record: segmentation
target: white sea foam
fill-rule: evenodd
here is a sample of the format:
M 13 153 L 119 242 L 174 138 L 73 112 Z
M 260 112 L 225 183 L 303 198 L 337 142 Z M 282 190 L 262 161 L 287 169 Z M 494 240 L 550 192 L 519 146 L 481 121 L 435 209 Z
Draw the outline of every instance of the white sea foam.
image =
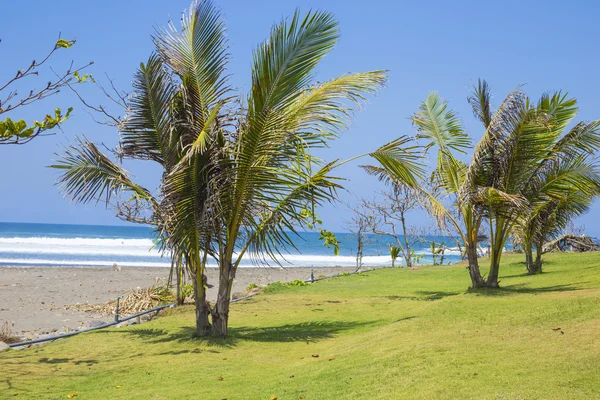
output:
M 64 266 L 104 266 L 109 267 L 116 263 L 120 266 L 125 267 L 169 267 L 171 266 L 170 262 L 154 262 L 132 261 L 121 261 L 91 260 L 79 260 L 75 261 L 71 260 L 32 259 L 14 258 L 0 258 L 0 265 L 17 266 L 35 266 L 39 265 Z
M 96 260 L 92 259 L 80 260 L 47 259 L 39 258 L 15 258 L 5 257 L 0 259 L 0 265 L 39 265 L 70 266 L 111 266 L 115 263 L 123 267 L 170 267 L 170 263 L 167 258 L 158 259 L 162 261 L 147 261 L 112 259 L 106 260 Z M 354 266 L 356 262 L 355 257 L 336 256 L 296 255 L 292 255 L 280 260 L 282 266 L 287 267 L 309 267 L 313 266 L 317 267 L 336 266 Z M 363 264 L 371 266 L 382 266 L 389 265 L 391 261 L 390 257 L 381 256 L 363 257 Z M 267 264 L 263 263 L 253 263 L 249 254 L 241 263 L 241 267 L 248 267 L 273 266 L 277 263 L 271 262 Z M 209 266 L 216 266 L 215 260 L 209 260 Z
M 159 256 L 160 254 L 150 239 L 114 239 L 92 238 L 62 238 L 32 237 L 26 238 L 15 237 L 11 238 L 0 238 L 0 253 L 25 253 L 30 254 L 34 253 L 55 254 L 86 255 L 116 255 L 139 256 Z
M 0 264 L 7 265 L 35 265 L 110 266 L 114 263 L 123 266 L 169 267 L 171 263 L 167 254 L 163 258 L 151 239 L 110 238 L 82 238 L 16 237 L 0 238 Z M 335 256 L 331 254 L 289 254 L 280 259 L 281 264 L 285 266 L 311 267 L 330 266 L 356 266 L 356 256 L 346 255 Z M 363 264 L 371 266 L 388 266 L 392 263 L 389 254 L 363 256 Z M 246 254 L 240 266 L 247 267 L 257 266 L 252 260 L 252 254 Z M 446 251 L 445 256 L 456 256 L 461 254 L 458 248 L 451 248 Z M 430 249 L 417 249 L 416 254 L 425 255 L 428 260 L 431 256 Z M 404 261 L 400 257 L 395 264 L 402 265 Z M 214 260 L 208 264 L 215 265 Z

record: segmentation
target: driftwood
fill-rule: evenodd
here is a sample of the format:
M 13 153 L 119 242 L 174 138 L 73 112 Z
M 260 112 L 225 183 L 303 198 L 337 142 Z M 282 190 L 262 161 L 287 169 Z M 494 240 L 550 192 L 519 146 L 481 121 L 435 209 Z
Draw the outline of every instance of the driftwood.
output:
M 600 250 L 600 243 L 596 242 L 592 237 L 584 235 L 579 235 L 567 234 L 545 243 L 543 247 L 543 253 L 552 252 L 561 252 L 568 251 L 579 252 L 596 251 Z

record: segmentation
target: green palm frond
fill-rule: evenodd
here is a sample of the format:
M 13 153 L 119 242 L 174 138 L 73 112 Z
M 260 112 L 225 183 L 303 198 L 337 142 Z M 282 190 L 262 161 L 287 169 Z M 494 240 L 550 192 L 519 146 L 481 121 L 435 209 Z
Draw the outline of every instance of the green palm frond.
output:
M 74 202 L 86 203 L 92 201 L 102 201 L 108 204 L 112 195 L 121 191 L 128 192 L 133 196 L 150 202 L 153 206 L 157 206 L 157 201 L 148 190 L 134 183 L 124 169 L 112 161 L 98 149 L 96 145 L 84 138 L 76 138 L 76 145 L 72 145 L 66 148 L 64 154 L 60 154 L 56 164 L 49 166 L 61 171 L 61 175 L 57 182 L 62 193 Z
M 413 115 L 411 119 L 418 129 L 417 139 L 425 139 L 430 141 L 431 145 L 436 145 L 442 150 L 454 150 L 463 153 L 471 146 L 471 141 L 467 134 L 463 131 L 462 125 L 455 112 L 448 108 L 448 103 L 436 93 L 432 92 L 427 97 L 425 101 L 421 104 L 417 113 Z
M 120 130 L 121 134 L 120 151 L 122 157 L 152 160 L 164 165 L 169 161 L 171 150 L 171 136 L 172 124 L 170 112 L 171 103 L 175 92 L 169 75 L 159 57 L 154 54 L 148 60 L 146 64 L 142 64 L 135 75 L 133 84 L 134 94 Z
M 181 80 L 186 92 L 188 112 L 192 113 L 191 117 L 199 129 L 203 128 L 209 113 L 226 95 L 230 91 L 225 73 L 228 59 L 225 25 L 220 12 L 209 0 L 198 0 L 193 3 L 188 13 L 182 17 L 182 31 L 180 32 L 172 25 L 167 28 L 158 30 L 154 40 L 158 53 L 165 62 Z
M 360 107 L 362 103 L 366 101 L 365 95 L 372 93 L 384 85 L 388 77 L 385 71 L 375 71 L 345 75 L 310 87 L 302 92 L 297 98 L 286 107 L 286 112 L 290 130 L 295 130 L 309 138 L 314 137 L 320 140 L 335 136 L 348 127 L 353 109 Z
M 472 108 L 474 116 L 481 121 L 486 129 L 488 128 L 491 122 L 493 113 L 491 103 L 491 91 L 489 85 L 485 80 L 479 79 L 477 86 L 474 87 L 472 94 L 468 97 L 468 101 Z
M 582 122 L 577 124 L 558 141 L 551 151 L 552 154 L 559 158 L 566 157 L 574 157 L 580 155 L 592 155 L 600 149 L 600 120 L 596 120 L 588 123 Z
M 242 251 L 249 249 L 256 260 L 265 261 L 266 257 L 278 263 L 283 250 L 290 248 L 296 248 L 292 238 L 297 235 L 297 227 L 302 225 L 303 221 L 300 212 L 307 204 L 320 205 L 325 202 L 333 201 L 336 191 L 342 187 L 338 182 L 341 178 L 330 175 L 336 166 L 337 160 L 326 164 L 315 173 L 308 176 L 299 176 L 295 185 L 290 185 L 286 191 L 281 191 L 277 194 L 273 194 L 268 198 L 269 202 L 262 202 L 263 207 L 257 218 L 253 218 L 252 222 L 248 227 L 251 232 L 246 246 Z M 242 258 L 238 257 L 238 262 Z
M 337 22 L 330 13 L 319 11 L 307 13 L 303 19 L 297 9 L 290 21 L 283 21 L 273 28 L 269 40 L 257 48 L 254 53 L 254 63 L 252 71 L 252 89 L 249 104 L 249 113 L 259 115 L 296 99 L 309 84 L 313 77 L 313 70 L 317 63 L 337 44 L 338 36 Z
M 568 94 L 559 91 L 552 94 L 543 94 L 537 104 L 537 110 L 551 117 L 548 123 L 555 135 L 560 135 L 569 123 L 574 119 L 578 112 L 577 102 L 575 98 L 568 98 Z
M 397 184 L 402 184 L 414 187 L 418 187 L 418 181 L 423 178 L 425 171 L 420 161 L 421 157 L 420 151 L 421 147 L 414 145 L 410 145 L 411 139 L 405 136 L 402 136 L 382 146 L 373 152 L 368 154 L 380 163 L 380 168 L 383 168 L 392 181 Z M 374 172 L 375 170 L 371 168 L 364 168 L 368 171 Z
M 500 180 L 503 176 L 503 172 L 510 168 L 510 162 L 506 156 L 507 141 L 509 137 L 522 126 L 524 119 L 529 112 L 527 97 L 518 87 L 508 95 L 492 117 L 488 126 L 483 136 L 475 147 L 472 159 L 465 176 L 465 181 L 461 189 L 460 198 L 468 200 L 473 188 L 480 186 L 485 187 L 495 187 L 501 184 Z

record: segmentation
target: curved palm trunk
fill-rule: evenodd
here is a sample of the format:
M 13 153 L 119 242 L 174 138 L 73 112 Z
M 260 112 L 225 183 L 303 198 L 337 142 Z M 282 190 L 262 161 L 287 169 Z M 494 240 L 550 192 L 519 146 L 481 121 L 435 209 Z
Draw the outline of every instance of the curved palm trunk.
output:
M 534 261 L 533 260 L 534 272 L 532 273 L 537 274 L 542 273 L 542 252 L 543 242 L 539 241 L 536 245 L 536 257 Z
M 233 268 L 231 256 L 221 261 L 219 279 L 219 284 L 217 301 L 215 307 L 211 312 L 212 318 L 212 332 L 214 336 L 228 337 L 228 322 L 232 285 L 235 274 L 235 269 Z
M 525 262 L 527 270 L 529 275 L 535 274 L 535 269 L 533 257 L 533 252 L 531 247 L 528 246 L 524 248 L 525 254 Z
M 527 238 L 525 238 L 524 242 L 523 247 L 525 254 L 525 262 L 527 270 L 529 275 L 535 274 L 535 268 L 533 254 L 533 245 L 531 240 Z
M 471 207 L 463 208 L 463 215 L 466 231 L 463 237 L 465 246 L 465 251 L 468 262 L 468 268 L 471 280 L 471 289 L 480 288 L 486 286 L 485 282 L 481 274 L 478 261 L 477 242 L 479 228 L 481 223 L 481 219 L 473 211 Z
M 480 288 L 485 286 L 485 282 L 480 272 L 478 261 L 477 246 L 477 242 L 470 242 L 466 244 L 468 264 L 468 268 L 471 280 L 471 288 Z
M 204 274 L 204 267 L 206 259 L 206 254 L 202 263 L 201 263 L 199 259 L 195 267 L 192 271 L 196 271 L 192 277 L 195 299 L 196 336 L 206 336 L 210 331 L 211 326 L 209 320 L 210 309 L 206 299 L 206 293 L 205 286 L 206 278 Z M 189 264 L 190 258 L 186 256 L 186 259 Z
M 507 237 L 510 230 L 510 224 L 505 219 L 496 219 L 495 234 L 492 228 L 492 235 L 490 265 L 490 270 L 485 286 L 495 288 L 499 287 L 499 271 L 502 254 Z M 493 225 L 493 222 L 489 223 Z

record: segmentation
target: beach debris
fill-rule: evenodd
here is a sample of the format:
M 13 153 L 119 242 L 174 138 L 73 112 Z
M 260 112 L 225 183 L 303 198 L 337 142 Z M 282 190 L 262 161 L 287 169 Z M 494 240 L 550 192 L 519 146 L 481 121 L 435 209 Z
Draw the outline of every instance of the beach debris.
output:
M 8 344 L 20 342 L 21 340 L 18 336 L 14 335 L 12 329 L 13 325 L 9 324 L 8 321 L 4 321 L 0 326 L 0 342 L 2 342 Z
M 69 394 L 66 396 L 68 399 L 71 399 L 78 396 L 78 393 L 76 392 Z
M 312 354 L 313 359 L 314 358 L 318 358 L 319 356 L 319 354 Z
M 2 351 L 9 348 L 8 344 L 4 342 L 0 341 L 0 351 Z
M 552 252 L 562 252 L 566 251 L 581 252 L 596 251 L 600 250 L 600 243 L 596 242 L 591 236 L 581 235 L 565 234 L 556 239 L 548 242 L 543 245 L 543 253 Z
M 114 263 L 112 267 L 113 269 L 113 271 L 121 271 L 121 267 L 119 266 L 115 263 Z
M 119 316 L 125 316 L 132 315 L 174 300 L 174 296 L 171 290 L 164 286 L 159 285 L 159 279 L 157 278 L 154 284 L 148 288 L 139 288 L 132 290 L 127 294 L 119 299 Z M 112 300 L 104 304 L 97 304 L 81 303 L 65 306 L 65 309 L 108 315 L 114 315 L 116 310 L 116 300 Z

